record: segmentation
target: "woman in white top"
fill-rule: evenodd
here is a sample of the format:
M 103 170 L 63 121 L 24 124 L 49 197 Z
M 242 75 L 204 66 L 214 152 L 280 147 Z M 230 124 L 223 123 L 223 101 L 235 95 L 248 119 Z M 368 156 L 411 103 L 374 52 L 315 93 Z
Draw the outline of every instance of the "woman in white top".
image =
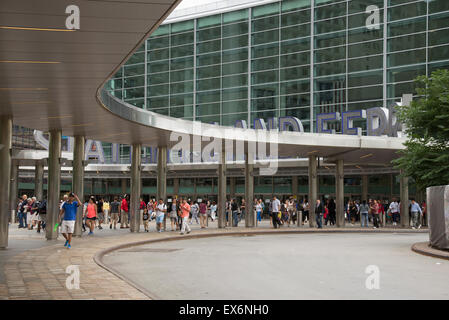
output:
M 259 199 L 257 202 L 255 209 L 256 209 L 257 217 L 257 222 L 261 222 L 262 211 L 263 211 L 262 199 Z
M 211 217 L 212 221 L 215 221 L 216 216 L 217 206 L 215 201 L 213 201 L 211 206 L 210 207 Z

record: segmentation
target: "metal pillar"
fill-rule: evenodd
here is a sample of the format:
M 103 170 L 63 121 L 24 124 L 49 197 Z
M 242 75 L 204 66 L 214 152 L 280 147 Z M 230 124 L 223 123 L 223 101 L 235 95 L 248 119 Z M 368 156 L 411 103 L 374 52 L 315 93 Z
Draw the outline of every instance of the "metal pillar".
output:
M 403 171 L 401 169 L 400 186 L 400 215 L 401 227 L 405 227 L 406 228 L 410 227 L 409 210 L 409 198 L 408 181 L 408 177 L 402 176 L 403 175 Z
M 130 232 L 140 232 L 140 223 L 141 219 L 140 210 L 141 180 L 141 144 L 133 144 L 132 149 L 131 179 L 131 184 L 130 205 L 129 209 L 130 213 Z
M 1 116 L 0 119 L 0 248 L 7 248 L 8 244 L 8 232 L 10 216 L 10 187 L 11 169 L 12 127 L 12 116 Z
M 218 220 L 218 228 L 225 228 L 226 226 L 226 187 L 227 189 L 226 180 L 226 159 L 225 144 L 225 140 L 223 140 L 222 143 L 220 155 L 220 161 L 218 167 L 218 202 L 217 206 Z
M 254 181 L 253 168 L 254 170 L 253 158 L 254 154 L 247 152 L 245 154 L 245 214 L 245 227 L 255 227 L 255 223 L 254 204 L 253 202 L 254 198 Z
M 42 201 L 43 199 L 43 188 L 44 168 L 44 162 L 42 161 L 36 161 L 35 168 L 35 181 L 34 179 L 35 190 L 34 195 L 38 201 Z
M 344 202 L 344 164 L 343 160 L 337 160 L 335 166 L 336 168 L 335 173 L 336 195 L 336 227 L 345 227 Z
M 163 199 L 164 203 L 166 200 L 166 184 L 167 178 L 166 180 L 167 170 L 167 148 L 166 146 L 164 147 L 159 147 L 157 153 L 157 160 L 158 158 L 157 167 L 157 201 L 159 201 L 159 199 Z M 166 226 L 166 222 L 167 214 L 165 214 L 163 222 L 163 227 L 165 231 Z M 168 210 L 168 205 L 167 208 Z
M 60 183 L 60 178 L 61 166 L 60 162 L 61 158 L 61 140 L 62 136 L 60 130 L 53 130 L 49 132 L 49 147 L 48 170 L 47 212 L 46 231 L 46 236 L 47 240 L 56 240 L 59 232 L 54 230 L 56 223 L 59 223 L 59 215 Z
M 362 201 L 364 200 L 368 202 L 368 175 L 362 175 Z
M 10 220 L 12 224 L 13 223 L 17 222 L 17 214 L 16 216 L 18 194 L 19 172 L 19 164 L 14 161 L 12 161 L 11 169 L 10 190 L 10 202 L 11 216 Z
M 85 145 L 85 138 L 82 136 L 74 136 L 73 162 L 73 173 L 72 171 L 73 192 L 78 196 L 81 201 L 84 201 L 84 167 L 85 163 L 84 159 Z M 80 203 L 77 212 L 74 234 L 76 236 L 82 236 L 82 219 L 83 213 L 84 203 Z
M 174 196 L 178 196 L 178 200 L 180 198 L 179 195 L 179 178 L 174 178 L 173 181 L 173 192 Z
M 315 156 L 309 156 L 309 161 L 308 174 L 309 178 L 308 180 L 309 190 L 308 195 L 309 209 L 310 207 L 309 214 L 309 226 L 311 227 L 315 227 L 315 206 L 317 198 L 317 157 Z
M 126 194 L 127 190 L 127 178 L 122 178 L 121 181 L 121 189 L 122 195 Z

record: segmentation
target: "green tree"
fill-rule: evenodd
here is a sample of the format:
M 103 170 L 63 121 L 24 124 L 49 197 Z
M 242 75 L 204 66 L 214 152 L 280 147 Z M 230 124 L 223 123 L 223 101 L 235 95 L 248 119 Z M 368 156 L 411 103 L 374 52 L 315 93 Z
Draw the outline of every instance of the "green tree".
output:
M 407 134 L 406 149 L 399 151 L 400 157 L 392 162 L 396 167 L 403 170 L 405 175 L 413 178 L 416 182 L 418 189 L 424 189 L 430 186 L 449 184 L 449 70 L 437 70 L 432 73 L 431 77 L 421 76 L 416 79 L 417 87 L 416 91 L 420 98 L 414 101 L 408 106 L 398 107 L 398 118 L 405 126 L 405 130 Z

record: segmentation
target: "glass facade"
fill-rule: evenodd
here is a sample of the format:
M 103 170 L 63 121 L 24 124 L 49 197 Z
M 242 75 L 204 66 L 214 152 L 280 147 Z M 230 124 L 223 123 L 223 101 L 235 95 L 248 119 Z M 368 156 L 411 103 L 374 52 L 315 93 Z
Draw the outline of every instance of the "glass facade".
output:
M 415 93 L 413 79 L 419 75 L 429 74 L 436 69 L 449 67 L 449 0 L 422 1 L 404 0 L 286 0 L 258 6 L 256 1 L 250 8 L 161 25 L 110 81 L 109 88 L 116 97 L 142 108 L 174 117 L 233 126 L 237 120 L 245 120 L 251 125 L 256 118 L 268 119 L 272 117 L 295 116 L 301 120 L 306 131 L 317 130 L 310 120 L 320 113 L 349 111 L 389 105 L 406 93 Z M 340 123 L 335 123 L 335 129 L 339 129 Z M 357 125 L 364 127 L 364 122 Z

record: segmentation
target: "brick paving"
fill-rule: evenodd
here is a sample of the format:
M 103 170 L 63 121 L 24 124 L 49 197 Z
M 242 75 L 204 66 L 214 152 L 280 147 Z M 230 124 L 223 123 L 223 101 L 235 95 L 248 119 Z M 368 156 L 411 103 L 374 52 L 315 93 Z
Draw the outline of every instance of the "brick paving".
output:
M 120 234 L 114 234 L 114 230 L 103 230 L 108 236 L 87 236 L 72 239 L 72 249 L 66 249 L 63 245 L 64 241 L 61 235 L 58 240 L 48 242 L 42 247 L 23 251 L 13 256 L 6 256 L 2 270 L 4 282 L 0 282 L 0 299 L 52 300 L 67 299 L 99 299 L 103 300 L 134 299 L 141 300 L 150 298 L 125 281 L 99 266 L 94 260 L 94 256 L 98 253 L 109 248 L 130 243 L 172 238 L 184 239 L 178 232 L 148 233 L 131 233 L 121 230 Z M 317 230 L 306 227 L 300 228 L 295 227 L 276 229 L 270 229 L 268 225 L 251 229 L 242 227 L 221 229 L 211 226 L 206 229 L 200 230 L 195 226 L 189 237 L 212 235 L 230 235 L 236 233 L 283 232 L 317 232 Z M 426 230 L 395 229 L 391 228 L 375 229 L 363 229 L 355 227 L 347 228 L 323 228 L 320 232 L 427 232 Z M 80 289 L 66 289 L 66 281 L 68 275 L 65 271 L 68 265 L 79 265 L 80 275 Z M 16 239 L 26 239 L 30 237 L 36 237 L 35 233 L 29 231 L 18 236 L 13 234 Z M 40 238 L 35 241 L 46 241 Z

